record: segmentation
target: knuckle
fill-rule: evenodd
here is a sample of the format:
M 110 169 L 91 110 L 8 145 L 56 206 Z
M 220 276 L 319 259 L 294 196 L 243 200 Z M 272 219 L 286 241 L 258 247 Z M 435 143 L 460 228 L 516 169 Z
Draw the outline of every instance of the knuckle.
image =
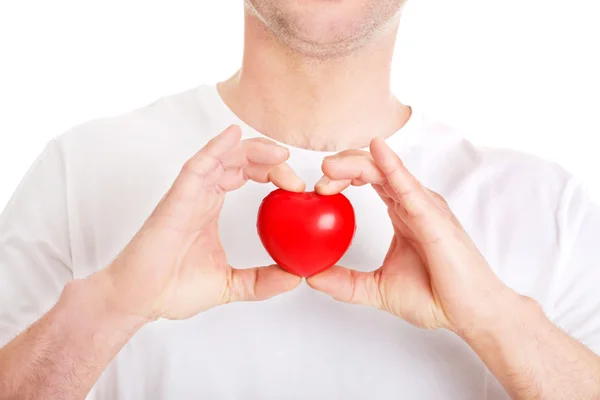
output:
M 180 172 L 180 175 L 197 175 L 195 176 L 201 175 L 196 171 L 195 164 L 192 160 L 190 160 L 183 164 L 183 165 Z
M 445 198 L 438 193 L 434 191 L 430 190 L 428 190 L 431 195 L 439 202 L 444 205 L 448 205 L 448 204 Z
M 358 178 L 353 178 L 351 182 L 352 186 L 356 186 L 358 187 L 363 186 L 367 184 L 367 182 L 359 176 Z
M 226 281 L 221 295 L 221 299 L 220 300 L 221 304 L 227 304 L 231 303 L 234 299 L 233 300 L 232 290 L 234 286 L 233 277 L 233 272 L 230 267 L 229 269 L 228 267 L 226 277 Z
M 379 309 L 386 311 L 390 311 L 390 309 L 387 297 L 385 293 L 384 286 L 383 268 L 381 268 L 374 273 L 372 285 L 373 285 L 371 292 L 372 292 L 372 296 L 371 303 Z
M 202 176 L 213 171 L 221 164 L 219 160 L 213 157 L 203 155 L 203 156 L 194 157 L 190 159 L 184 163 L 181 169 L 181 173 L 184 174 L 188 173 L 193 175 Z

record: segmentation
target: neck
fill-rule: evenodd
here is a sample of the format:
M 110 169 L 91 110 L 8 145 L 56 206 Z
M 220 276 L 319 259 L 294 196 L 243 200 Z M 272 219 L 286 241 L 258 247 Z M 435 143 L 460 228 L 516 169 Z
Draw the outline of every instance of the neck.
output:
M 229 108 L 245 122 L 268 137 L 293 146 L 316 150 L 331 151 L 366 147 L 372 138 L 377 136 L 388 137 L 401 128 L 410 116 L 410 108 L 403 105 L 395 98 L 390 89 L 391 64 L 398 21 L 393 21 L 387 30 L 364 46 L 346 55 L 328 58 L 307 56 L 293 51 L 279 40 L 252 15 L 247 12 L 245 24 L 245 48 L 242 67 L 232 78 L 218 85 L 220 94 Z

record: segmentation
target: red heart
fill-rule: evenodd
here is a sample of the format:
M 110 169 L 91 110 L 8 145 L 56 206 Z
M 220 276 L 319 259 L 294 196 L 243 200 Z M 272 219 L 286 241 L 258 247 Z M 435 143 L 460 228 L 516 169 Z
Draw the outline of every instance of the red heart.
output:
M 257 227 L 259 236 L 266 250 L 278 265 L 289 272 L 304 277 L 309 277 L 325 270 L 337 263 L 348 249 L 353 239 L 356 228 L 354 210 L 349 200 L 342 194 L 327 196 L 319 195 L 313 192 L 295 193 L 279 189 L 272 192 L 262 201 L 258 214 Z

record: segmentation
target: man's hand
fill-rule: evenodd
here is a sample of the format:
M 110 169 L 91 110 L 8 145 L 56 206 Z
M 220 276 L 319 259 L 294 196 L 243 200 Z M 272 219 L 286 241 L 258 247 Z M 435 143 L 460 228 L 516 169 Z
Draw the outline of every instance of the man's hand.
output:
M 333 194 L 341 191 L 351 184 L 357 186 L 371 184 L 387 206 L 395 233 L 388 253 L 380 269 L 367 273 L 353 271 L 340 267 L 335 267 L 323 273 L 308 279 L 308 283 L 314 288 L 329 294 L 340 301 L 371 305 L 390 312 L 419 327 L 432 329 L 445 328 L 458 332 L 470 329 L 490 312 L 492 306 L 516 301 L 519 297 L 497 278 L 451 211 L 442 197 L 424 187 L 410 174 L 396 154 L 380 139 L 374 139 L 371 146 L 371 152 L 351 150 L 326 158 L 323 163 L 324 178 L 315 186 L 318 193 Z
M 218 233 L 218 219 L 227 192 L 240 188 L 248 179 L 263 183 L 271 182 L 281 188 L 292 191 L 304 191 L 304 184 L 285 162 L 288 157 L 288 150 L 266 139 L 240 140 L 240 128 L 232 126 L 216 137 L 186 163 L 172 187 L 134 238 L 105 272 L 116 304 L 121 310 L 148 318 L 184 319 L 215 306 L 230 302 L 263 300 L 295 288 L 302 280 L 275 266 L 239 270 L 229 266 Z
M 499 280 L 453 214 L 442 197 L 422 186 L 406 169 L 399 158 L 379 137 L 371 143 L 371 152 L 347 151 L 325 159 L 323 163 L 324 178 L 315 186 L 320 194 L 334 194 L 351 185 L 371 184 L 387 206 L 395 233 L 388 253 L 379 269 L 368 273 L 353 271 L 338 266 L 306 280 L 309 285 L 342 301 L 374 306 L 392 313 L 419 327 L 426 328 L 446 328 L 460 335 L 472 348 L 514 399 L 600 399 L 600 358 L 584 346 L 563 332 L 548 320 L 537 303 L 531 299 L 518 295 Z
M 83 399 L 111 360 L 135 333 L 148 322 L 158 318 L 183 319 L 226 302 L 261 300 L 291 290 L 301 282 L 301 278 L 292 275 L 275 266 L 238 270 L 229 266 L 218 234 L 218 217 L 227 192 L 237 189 L 249 179 L 262 183 L 271 182 L 284 189 L 301 192 L 305 186 L 285 162 L 288 157 L 288 150 L 267 140 L 257 139 L 240 141 L 241 131 L 235 125 L 216 137 L 187 162 L 171 188 L 137 234 L 110 266 L 86 279 L 71 281 L 64 290 L 58 302 L 47 314 L 0 350 L 0 398 L 15 399 L 46 398 Z

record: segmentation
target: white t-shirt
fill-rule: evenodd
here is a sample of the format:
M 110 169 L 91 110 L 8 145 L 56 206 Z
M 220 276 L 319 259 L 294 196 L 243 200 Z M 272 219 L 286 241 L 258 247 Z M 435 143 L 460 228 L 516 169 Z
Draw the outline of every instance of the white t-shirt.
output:
M 93 400 L 186 399 L 398 399 L 456 400 L 504 399 L 509 398 L 471 349 L 450 331 L 423 331 L 377 309 L 339 303 L 303 284 L 298 289 L 265 302 L 232 304 L 212 309 L 186 321 L 158 321 L 143 328 L 119 353 L 88 396 Z M 50 142 L 23 180 L 0 219 L 0 345 L 7 342 L 52 307 L 68 280 L 85 277 L 109 264 L 132 237 L 172 183 L 184 162 L 213 136 L 232 123 L 241 125 L 246 138 L 262 136 L 237 118 L 221 100 L 215 86 L 204 86 L 160 100 L 149 106 L 121 116 L 86 123 Z M 408 124 L 387 141 L 401 156 L 411 171 L 428 187 L 442 194 L 497 274 L 509 286 L 540 301 L 551 320 L 596 352 L 600 352 L 600 208 L 589 203 L 582 188 L 569 174 L 556 165 L 514 151 L 478 149 L 454 131 L 428 119 L 415 110 Z M 256 233 L 257 207 L 274 186 L 251 183 L 228 195 L 220 221 L 222 239 L 231 265 L 241 268 L 272 263 Z M 385 207 L 370 187 L 350 188 L 345 192 L 355 207 L 357 222 L 356 240 L 340 264 L 362 271 L 380 267 L 393 233 Z M 321 161 L 328 153 L 291 148 L 290 164 L 310 187 L 320 178 Z

